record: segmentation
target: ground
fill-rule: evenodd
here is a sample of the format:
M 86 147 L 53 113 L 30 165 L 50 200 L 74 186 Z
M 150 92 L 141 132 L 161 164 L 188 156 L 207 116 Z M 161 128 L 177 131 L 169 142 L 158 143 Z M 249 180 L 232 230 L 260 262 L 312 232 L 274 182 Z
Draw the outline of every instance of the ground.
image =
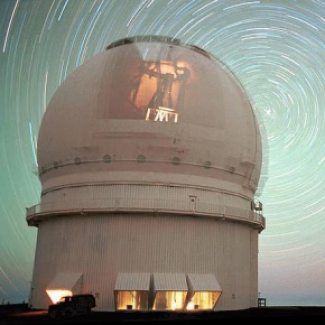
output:
M 325 316 L 325 307 L 272 307 L 254 308 L 245 310 L 221 312 L 187 313 L 157 312 L 121 312 L 115 313 L 97 312 L 93 312 L 87 317 L 83 316 L 54 320 L 50 319 L 46 310 L 29 310 L 27 305 L 4 305 L 0 306 L 0 325 L 14 325 L 19 324 L 23 325 L 52 324 L 129 324 L 134 323 L 138 324 L 147 323 L 170 323 L 175 321 L 190 324 L 215 324 L 218 319 L 246 319 L 250 318 L 263 319 L 284 319 L 315 320 Z

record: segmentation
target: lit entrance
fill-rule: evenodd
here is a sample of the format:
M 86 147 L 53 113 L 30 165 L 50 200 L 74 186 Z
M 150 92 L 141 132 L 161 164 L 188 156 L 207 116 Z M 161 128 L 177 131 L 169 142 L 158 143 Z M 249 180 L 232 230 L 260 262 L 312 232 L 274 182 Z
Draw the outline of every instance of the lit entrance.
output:
M 148 300 L 150 284 L 150 273 L 119 273 L 116 282 L 114 291 L 115 301 L 116 310 L 148 310 Z
M 171 273 L 155 273 L 153 276 L 154 298 L 153 306 L 152 310 L 184 310 L 185 303 L 187 292 L 187 287 L 185 274 Z
M 83 277 L 82 273 L 58 273 L 47 287 L 46 292 L 53 304 L 58 303 L 62 297 L 71 296 L 82 292 L 82 277 Z
M 213 310 L 215 307 L 222 293 L 222 290 L 218 282 L 213 274 L 188 274 L 187 279 L 189 290 L 186 301 L 186 309 L 190 311 L 191 310 Z

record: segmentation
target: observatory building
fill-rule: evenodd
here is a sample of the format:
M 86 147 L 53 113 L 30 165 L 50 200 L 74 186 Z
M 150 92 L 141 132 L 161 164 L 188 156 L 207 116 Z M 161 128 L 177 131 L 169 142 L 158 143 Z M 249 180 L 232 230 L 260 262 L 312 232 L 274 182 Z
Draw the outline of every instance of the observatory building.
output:
M 259 206 L 254 205 L 254 195 L 259 181 L 262 156 L 260 132 L 250 102 L 239 82 L 222 63 L 204 50 L 167 37 L 149 36 L 136 36 L 114 42 L 102 53 L 95 56 L 82 65 L 65 80 L 51 99 L 41 125 L 38 141 L 38 165 L 42 191 L 40 204 L 27 209 L 27 225 L 39 227 L 30 302 L 34 308 L 46 308 L 64 296 L 82 293 L 92 293 L 96 299 L 96 310 L 108 311 L 125 310 L 220 310 L 243 309 L 258 305 L 258 235 L 266 225 Z

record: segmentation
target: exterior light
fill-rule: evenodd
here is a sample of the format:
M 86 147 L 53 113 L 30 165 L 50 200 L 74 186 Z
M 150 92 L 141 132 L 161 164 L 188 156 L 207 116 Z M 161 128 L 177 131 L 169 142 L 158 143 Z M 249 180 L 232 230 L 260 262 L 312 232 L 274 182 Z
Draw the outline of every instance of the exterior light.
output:
M 53 304 L 57 304 L 61 299 L 63 297 L 70 296 L 74 295 L 72 293 L 72 291 L 63 289 L 59 289 L 55 290 L 46 290 L 46 292 L 49 297 L 53 303 Z

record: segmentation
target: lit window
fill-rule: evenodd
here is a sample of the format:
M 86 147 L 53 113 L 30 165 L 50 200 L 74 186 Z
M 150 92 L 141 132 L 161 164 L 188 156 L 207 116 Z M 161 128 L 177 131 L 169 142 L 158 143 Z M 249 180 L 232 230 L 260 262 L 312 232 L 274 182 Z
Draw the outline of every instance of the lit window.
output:
M 119 273 L 116 281 L 114 290 L 115 302 L 116 310 L 148 310 L 148 300 L 150 285 L 150 273 L 125 273 L 121 272 L 123 273 Z
M 221 292 L 196 292 L 192 298 L 187 304 L 186 309 L 189 310 L 213 310 L 215 305 L 219 298 L 221 294 Z
M 184 308 L 185 300 L 187 292 L 185 291 L 157 291 L 153 307 L 153 310 L 183 310 Z
M 148 292 L 146 291 L 120 291 L 118 292 L 117 293 L 117 297 L 116 301 L 117 301 L 116 309 L 119 310 L 147 310 L 148 308 Z
M 63 272 L 55 275 L 52 281 L 50 282 L 45 291 L 51 300 L 54 304 L 58 303 L 62 297 L 73 296 L 73 295 L 82 291 L 82 277 L 83 279 L 82 273 L 75 272 Z
M 213 274 L 188 274 L 187 278 L 189 289 L 188 295 L 186 301 L 186 310 L 213 310 L 215 307 L 222 293 L 222 290 L 217 280 Z

